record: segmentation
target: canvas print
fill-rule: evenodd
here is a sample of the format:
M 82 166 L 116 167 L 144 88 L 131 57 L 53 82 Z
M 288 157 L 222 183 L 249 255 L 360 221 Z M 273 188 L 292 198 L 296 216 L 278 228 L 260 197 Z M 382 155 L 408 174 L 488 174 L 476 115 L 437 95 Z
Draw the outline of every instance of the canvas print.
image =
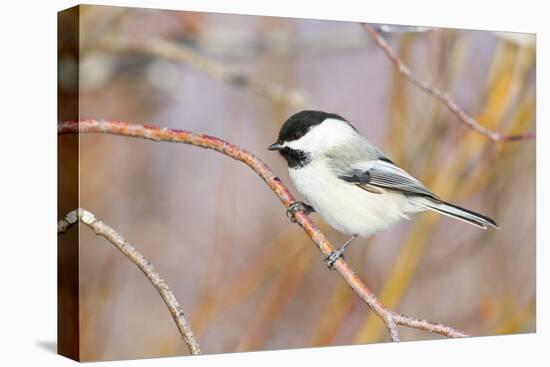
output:
M 85 5 L 58 13 L 58 353 L 79 361 L 94 361 L 445 339 L 536 332 L 535 254 L 536 46 L 534 34 L 308 19 Z

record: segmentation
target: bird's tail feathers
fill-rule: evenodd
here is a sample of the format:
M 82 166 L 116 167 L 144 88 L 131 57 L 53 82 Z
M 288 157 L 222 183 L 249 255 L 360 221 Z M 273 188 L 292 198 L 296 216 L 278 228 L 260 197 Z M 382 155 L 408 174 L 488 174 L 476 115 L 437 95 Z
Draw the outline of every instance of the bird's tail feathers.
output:
M 423 198 L 420 200 L 415 200 L 415 204 L 430 210 L 432 210 L 444 215 L 458 219 L 486 230 L 489 227 L 500 228 L 493 219 L 478 213 L 443 201 L 437 201 Z

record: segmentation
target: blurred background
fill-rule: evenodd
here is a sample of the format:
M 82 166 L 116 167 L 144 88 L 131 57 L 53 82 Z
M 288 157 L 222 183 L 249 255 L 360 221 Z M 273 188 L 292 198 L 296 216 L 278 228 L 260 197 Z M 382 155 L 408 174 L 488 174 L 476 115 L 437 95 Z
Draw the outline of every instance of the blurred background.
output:
M 390 61 L 359 23 L 94 6 L 80 6 L 80 63 L 70 57 L 60 58 L 60 88 L 68 92 L 80 89 L 80 118 L 120 120 L 205 133 L 225 139 L 255 153 L 274 170 L 295 194 L 283 158 L 265 148 L 275 140 L 281 124 L 292 114 L 308 107 L 341 114 L 399 165 L 423 181 L 425 185 L 442 198 L 493 217 L 503 230 L 488 232 L 436 214 L 420 214 L 390 230 L 367 239 L 358 239 L 346 252 L 347 261 L 384 304 L 398 312 L 447 324 L 477 336 L 535 332 L 535 140 L 496 144 L 466 127 L 440 102 L 416 88 L 398 74 Z M 205 354 L 378 342 L 388 341 L 387 329 L 336 273 L 328 271 L 320 253 L 300 227 L 289 222 L 278 199 L 248 167 L 215 152 L 181 144 L 160 143 L 117 136 L 93 134 L 80 136 L 80 204 L 124 235 L 150 261 L 169 284 L 183 308 Z M 449 93 L 458 104 L 484 126 L 503 133 L 518 133 L 535 130 L 535 35 L 449 29 L 392 27 L 381 33 L 417 77 Z M 81 356 L 83 360 L 121 359 L 189 354 L 162 299 L 141 272 L 105 240 L 82 227 L 80 251 L 80 304 Z M 441 336 L 401 327 L 402 340 L 436 339 Z M 311 215 L 335 246 L 348 239 L 327 227 L 315 213 Z M 70 81 L 80 66 L 80 86 Z

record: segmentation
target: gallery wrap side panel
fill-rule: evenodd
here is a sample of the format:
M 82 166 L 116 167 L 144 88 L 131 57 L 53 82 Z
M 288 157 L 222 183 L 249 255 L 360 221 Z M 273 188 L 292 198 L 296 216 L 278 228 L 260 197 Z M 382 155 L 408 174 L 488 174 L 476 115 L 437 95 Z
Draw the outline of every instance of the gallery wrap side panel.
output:
M 79 288 L 79 234 L 80 228 L 77 223 L 64 234 L 58 236 L 57 264 L 57 348 L 58 354 L 76 360 L 80 360 Z M 79 59 L 80 37 L 79 24 L 80 8 L 77 6 L 58 12 L 58 87 L 57 91 L 58 105 L 58 120 L 79 120 Z M 79 207 L 79 135 L 58 135 L 57 157 L 58 171 L 58 219 L 62 218 L 69 212 Z

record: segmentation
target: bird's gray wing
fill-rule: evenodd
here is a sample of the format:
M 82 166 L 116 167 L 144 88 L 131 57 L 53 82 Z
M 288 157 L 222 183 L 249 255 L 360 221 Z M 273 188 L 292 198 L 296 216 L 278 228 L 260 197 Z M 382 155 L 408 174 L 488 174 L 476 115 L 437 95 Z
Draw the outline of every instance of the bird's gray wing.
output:
M 346 170 L 338 173 L 338 177 L 347 182 L 355 184 L 368 191 L 373 192 L 377 192 L 377 188 L 401 192 L 408 195 L 418 195 L 432 198 L 438 200 L 437 196 L 424 187 L 422 183 L 394 164 L 389 159 L 383 158 L 382 159 L 359 162 L 350 167 Z M 383 192 L 378 189 L 378 193 Z

